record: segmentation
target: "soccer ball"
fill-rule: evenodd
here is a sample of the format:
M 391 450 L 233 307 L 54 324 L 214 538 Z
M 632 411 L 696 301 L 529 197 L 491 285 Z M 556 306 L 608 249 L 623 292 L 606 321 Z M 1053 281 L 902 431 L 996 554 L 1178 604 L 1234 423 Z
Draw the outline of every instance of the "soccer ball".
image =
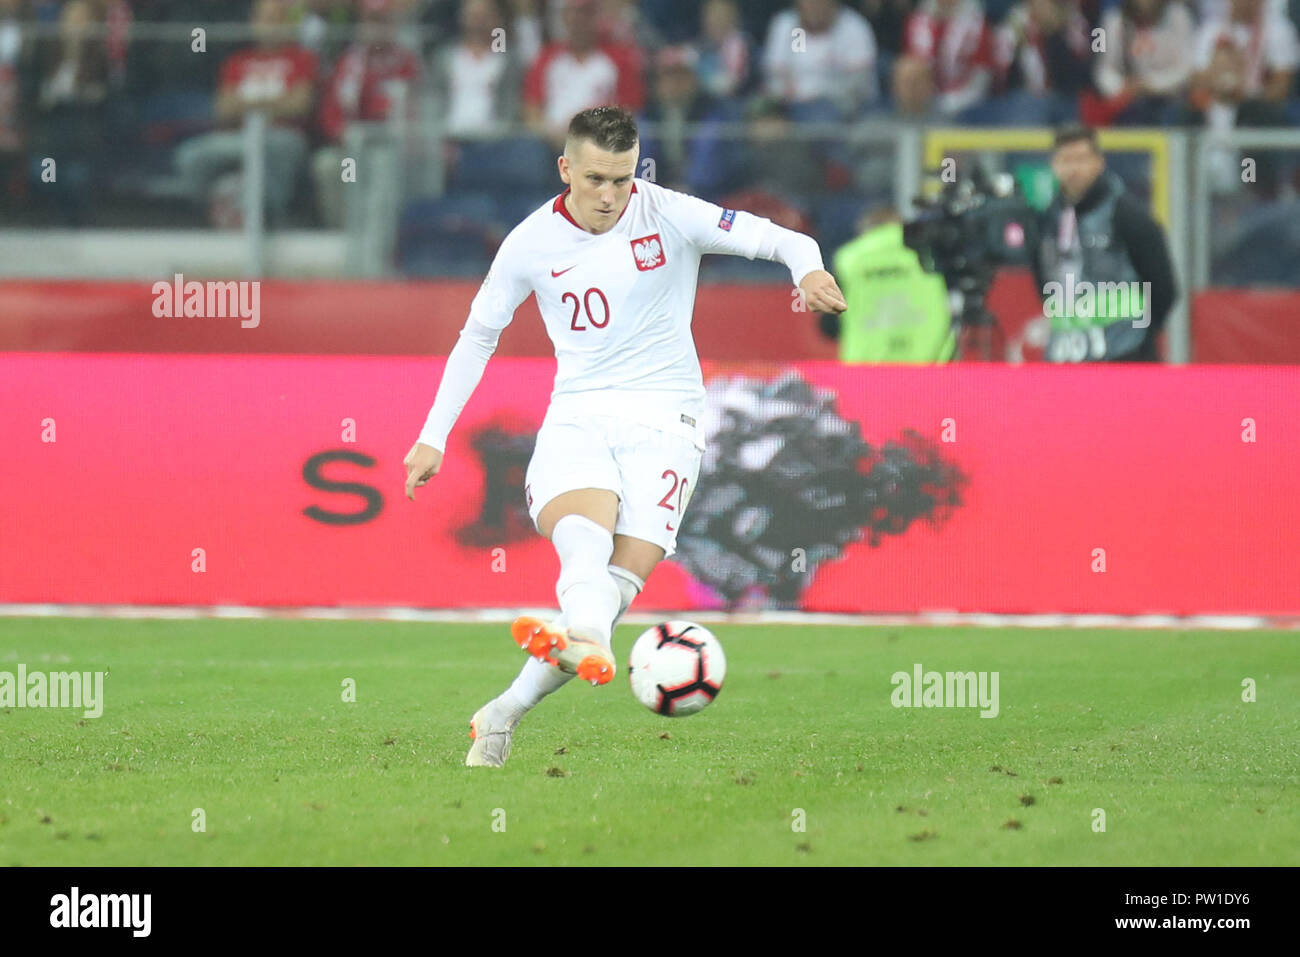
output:
M 708 705 L 720 691 L 726 673 L 726 660 L 720 643 L 709 630 L 689 621 L 671 620 L 653 627 L 641 634 L 631 649 L 628 671 L 633 694 L 648 709 L 665 716 L 684 716 L 694 714 Z

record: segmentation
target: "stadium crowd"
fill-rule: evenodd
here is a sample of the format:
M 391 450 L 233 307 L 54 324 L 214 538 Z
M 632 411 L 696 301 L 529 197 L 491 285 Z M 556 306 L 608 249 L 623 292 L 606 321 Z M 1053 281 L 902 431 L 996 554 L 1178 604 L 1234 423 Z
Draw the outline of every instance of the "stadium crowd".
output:
M 338 171 L 347 124 L 406 118 L 435 121 L 448 136 L 451 185 L 470 192 L 508 181 L 522 196 L 520 208 L 554 186 L 553 156 L 569 116 L 583 107 L 617 101 L 655 125 L 641 152 L 655 160 L 657 181 L 719 201 L 725 197 L 795 228 L 817 231 L 817 198 L 869 186 L 837 144 L 789 136 L 793 126 L 889 119 L 930 124 L 1041 125 L 1080 120 L 1094 125 L 1275 126 L 1299 123 L 1297 0 L 535 0 L 0 0 L 0 200 L 12 209 L 31 202 L 44 157 L 59 156 L 61 188 L 49 217 L 71 224 L 95 222 L 95 203 L 113 193 L 167 199 L 215 220 L 237 203 L 241 120 L 253 108 L 269 113 L 266 189 L 271 221 L 337 225 L 342 215 Z M 743 139 L 725 134 L 726 123 L 742 124 Z M 212 38 L 195 41 L 197 26 Z

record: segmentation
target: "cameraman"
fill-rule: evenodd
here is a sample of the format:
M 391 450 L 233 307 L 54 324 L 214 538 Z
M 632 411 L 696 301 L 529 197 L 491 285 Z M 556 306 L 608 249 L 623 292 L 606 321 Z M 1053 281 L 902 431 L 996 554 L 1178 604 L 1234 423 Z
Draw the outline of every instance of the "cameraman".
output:
M 848 305 L 842 315 L 825 314 L 820 317 L 820 329 L 827 337 L 839 340 L 840 360 L 846 363 L 933 363 L 950 361 L 957 343 L 949 312 L 947 289 L 942 276 L 924 271 L 915 252 L 904 244 L 903 225 L 896 210 L 886 206 L 865 218 L 863 234 L 839 248 L 833 256 L 832 271 Z
M 1156 361 L 1155 338 L 1178 294 L 1163 230 L 1140 204 L 1126 193 L 1124 185 L 1114 173 L 1108 172 L 1093 129 L 1075 124 L 1056 133 L 1051 166 L 1061 189 L 1043 214 L 1033 259 L 1034 276 L 1051 328 L 1047 351 L 1049 362 L 1106 361 Z

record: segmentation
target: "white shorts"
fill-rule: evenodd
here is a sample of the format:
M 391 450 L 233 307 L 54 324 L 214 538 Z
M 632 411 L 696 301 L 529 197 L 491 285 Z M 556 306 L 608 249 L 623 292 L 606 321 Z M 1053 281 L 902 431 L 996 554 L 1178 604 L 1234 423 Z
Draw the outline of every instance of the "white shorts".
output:
M 581 422 L 545 420 L 537 435 L 535 448 L 525 475 L 525 497 L 535 529 L 541 508 L 561 493 L 584 488 L 602 488 L 614 491 L 620 499 L 615 533 L 649 541 L 665 549 L 665 557 L 673 555 L 679 522 L 694 490 L 703 454 L 688 438 L 633 422 L 604 415 L 594 415 Z

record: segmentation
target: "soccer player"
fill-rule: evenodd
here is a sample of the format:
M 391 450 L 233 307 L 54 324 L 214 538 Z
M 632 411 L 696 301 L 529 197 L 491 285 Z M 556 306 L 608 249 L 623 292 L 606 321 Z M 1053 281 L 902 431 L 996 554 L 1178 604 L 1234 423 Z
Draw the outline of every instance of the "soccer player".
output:
M 674 553 L 676 534 L 700 469 L 705 389 L 691 331 L 700 256 L 719 252 L 778 261 L 788 267 L 810 311 L 841 312 L 847 305 L 813 238 L 742 211 L 726 209 L 635 177 L 640 147 L 634 118 L 620 107 L 596 107 L 573 116 L 557 170 L 568 189 L 525 219 L 506 236 L 474 301 L 418 439 L 404 460 L 408 499 L 440 470 L 449 433 L 520 302 L 533 292 L 558 358 L 553 393 L 524 479 L 530 519 L 557 550 L 561 568 L 556 588 L 561 614 L 551 622 L 527 616 L 514 620 L 512 637 L 532 655 L 510 687 L 472 715 L 467 765 L 501 767 L 509 756 L 513 731 L 522 716 L 575 675 L 599 686 L 615 675 L 610 635 L 658 561 Z

